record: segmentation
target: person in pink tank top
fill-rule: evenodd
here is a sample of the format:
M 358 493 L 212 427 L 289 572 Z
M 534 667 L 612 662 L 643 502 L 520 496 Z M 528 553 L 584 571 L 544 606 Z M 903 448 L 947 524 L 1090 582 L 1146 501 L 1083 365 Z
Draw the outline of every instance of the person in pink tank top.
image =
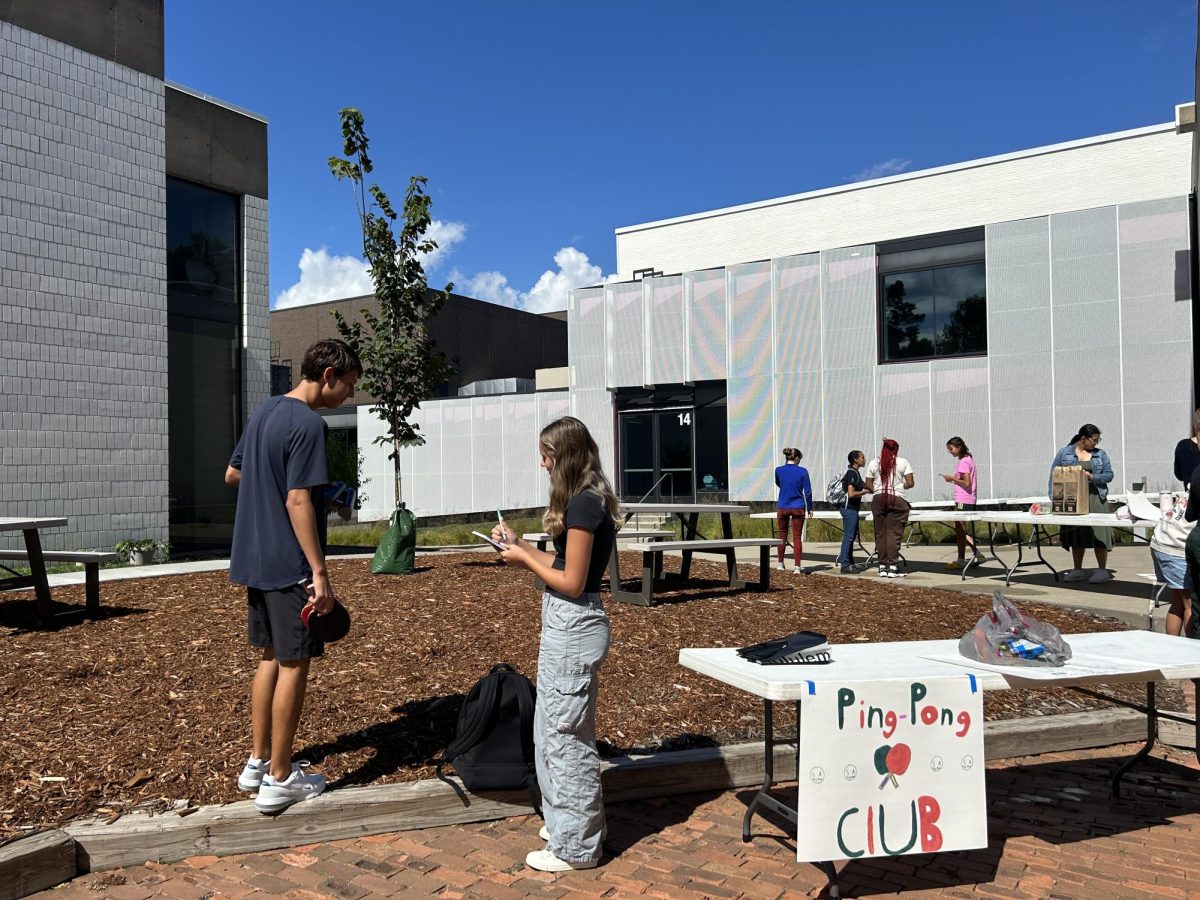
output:
M 975 510 L 977 503 L 977 473 L 976 464 L 969 449 L 961 437 L 955 436 L 946 441 L 946 450 L 958 461 L 954 473 L 942 476 L 945 482 L 952 484 L 956 510 L 964 511 Z M 946 569 L 960 569 L 964 566 L 966 548 L 970 546 L 973 556 L 980 557 L 973 535 L 968 532 L 963 522 L 954 522 L 957 550 L 957 559 L 946 564 Z

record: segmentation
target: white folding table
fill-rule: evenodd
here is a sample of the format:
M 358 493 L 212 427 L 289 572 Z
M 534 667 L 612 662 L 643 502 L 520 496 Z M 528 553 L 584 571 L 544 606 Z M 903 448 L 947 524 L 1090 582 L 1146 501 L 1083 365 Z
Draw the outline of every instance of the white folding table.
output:
M 1112 780 L 1113 797 L 1120 797 L 1120 781 L 1128 770 L 1152 751 L 1160 718 L 1193 724 L 1195 752 L 1200 759 L 1200 726 L 1196 721 L 1156 709 L 1155 682 L 1190 678 L 1200 691 L 1200 641 L 1145 631 L 1124 631 L 1064 635 L 1076 656 L 1111 661 L 1084 675 L 1057 675 L 1050 669 L 1040 667 L 1041 678 L 1023 677 L 1021 668 L 1002 673 L 975 666 L 958 655 L 958 640 L 917 641 L 836 645 L 832 648 L 833 661 L 827 664 L 762 666 L 740 658 L 732 648 L 684 648 L 679 653 L 679 665 L 764 699 L 764 782 L 748 806 L 743 819 L 742 840 L 750 841 L 752 815 L 763 806 L 796 825 L 798 812 L 769 795 L 775 781 L 773 767 L 774 755 L 773 702 L 794 701 L 796 714 L 796 779 L 800 773 L 799 738 L 801 705 L 813 685 L 825 683 L 837 685 L 855 681 L 904 682 L 942 676 L 972 675 L 983 691 L 1017 688 L 1071 688 L 1147 714 L 1147 737 L 1144 746 L 1116 769 Z M 1144 706 L 1125 702 L 1086 688 L 1089 683 L 1146 683 L 1147 700 Z M 838 897 L 837 874 L 831 862 L 817 864 L 828 877 L 830 895 Z M 962 661 L 961 665 L 930 657 L 953 657 Z
M 1035 515 L 1028 512 L 1009 511 L 1005 512 L 987 512 L 979 514 L 979 521 L 988 524 L 990 554 L 1006 569 L 1005 585 L 1010 585 L 1013 574 L 1025 563 L 1023 552 L 1025 543 L 1019 537 L 1015 544 L 1017 556 L 1011 567 L 998 557 L 995 549 L 993 525 L 1026 525 L 1031 527 L 1031 539 L 1038 561 L 1030 563 L 1043 565 L 1050 570 L 1055 580 L 1059 578 L 1059 573 L 1042 555 L 1042 541 L 1051 538 L 1045 528 L 1050 525 L 1107 527 L 1127 529 L 1131 531 L 1152 527 L 1153 523 L 1142 520 L 1122 519 L 1111 513 L 1091 513 L 1080 515 L 1048 514 Z

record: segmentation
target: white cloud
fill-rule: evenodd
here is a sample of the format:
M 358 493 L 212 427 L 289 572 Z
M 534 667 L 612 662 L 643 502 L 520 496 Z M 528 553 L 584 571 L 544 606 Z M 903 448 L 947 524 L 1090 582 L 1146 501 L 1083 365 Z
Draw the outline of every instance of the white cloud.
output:
M 333 256 L 323 247 L 317 250 L 304 249 L 299 260 L 300 280 L 278 295 L 273 308 L 279 309 L 372 294 L 374 290 L 367 265 L 362 259 L 351 256 Z M 428 271 L 436 270 L 452 251 L 454 247 L 466 238 L 467 227 L 464 223 L 433 220 L 425 235 L 439 245 L 436 249 L 422 257 L 422 261 Z
M 528 291 L 521 291 L 513 287 L 503 273 L 496 271 L 487 271 L 468 276 L 456 269 L 449 278 L 455 285 L 455 292 L 487 301 L 536 313 L 566 309 L 569 291 L 579 287 L 597 284 L 613 276 L 604 277 L 601 268 L 591 263 L 586 254 L 569 245 L 560 249 L 553 258 L 557 268 L 545 270 Z
M 331 256 L 324 247 L 314 251 L 306 247 L 299 260 L 300 280 L 278 295 L 274 308 L 281 309 L 370 294 L 374 291 L 367 266 L 362 260 L 351 256 Z
M 467 226 L 462 222 L 445 222 L 438 220 L 433 220 L 424 237 L 437 243 L 437 248 L 430 253 L 423 256 L 421 260 L 427 271 L 434 271 L 442 264 L 452 251 L 455 245 L 460 243 L 466 238 Z
M 851 177 L 848 181 L 853 182 L 872 180 L 902 173 L 911 168 L 912 164 L 911 160 L 900 158 L 892 158 L 868 167 Z

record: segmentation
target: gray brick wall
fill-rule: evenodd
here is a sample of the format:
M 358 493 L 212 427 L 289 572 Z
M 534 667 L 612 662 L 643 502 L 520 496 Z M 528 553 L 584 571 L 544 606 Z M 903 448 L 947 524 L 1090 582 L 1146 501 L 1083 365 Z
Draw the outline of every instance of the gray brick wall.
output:
M 243 374 L 243 411 L 246 419 L 270 394 L 270 356 L 268 254 L 268 205 L 267 200 L 244 194 L 242 207 L 243 261 L 243 341 L 242 352 Z
M 53 515 L 69 517 L 69 528 L 46 533 L 45 546 L 55 548 L 106 547 L 125 537 L 168 538 L 167 337 L 165 250 L 165 175 L 164 92 L 163 81 L 0 21 L 0 358 L 9 379 L 0 399 L 0 515 Z

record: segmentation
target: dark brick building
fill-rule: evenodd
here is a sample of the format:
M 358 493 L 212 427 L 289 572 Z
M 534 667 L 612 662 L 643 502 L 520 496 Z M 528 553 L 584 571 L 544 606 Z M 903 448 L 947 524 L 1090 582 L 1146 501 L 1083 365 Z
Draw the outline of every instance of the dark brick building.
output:
M 537 369 L 567 366 L 567 323 L 554 314 L 538 315 L 452 293 L 431 324 L 431 335 L 457 368 L 457 374 L 439 392 L 439 396 L 456 396 L 461 386 L 482 380 L 506 378 L 533 379 Z M 272 311 L 269 317 L 273 367 L 287 367 L 288 372 L 279 369 L 278 386 L 285 381 L 294 386 L 299 378 L 299 369 L 305 349 L 319 339 L 338 336 L 332 314 L 336 309 L 349 321 L 361 320 L 361 309 L 379 310 L 373 295 L 358 297 Z M 374 399 L 360 392 L 355 397 L 356 404 L 370 403 Z

